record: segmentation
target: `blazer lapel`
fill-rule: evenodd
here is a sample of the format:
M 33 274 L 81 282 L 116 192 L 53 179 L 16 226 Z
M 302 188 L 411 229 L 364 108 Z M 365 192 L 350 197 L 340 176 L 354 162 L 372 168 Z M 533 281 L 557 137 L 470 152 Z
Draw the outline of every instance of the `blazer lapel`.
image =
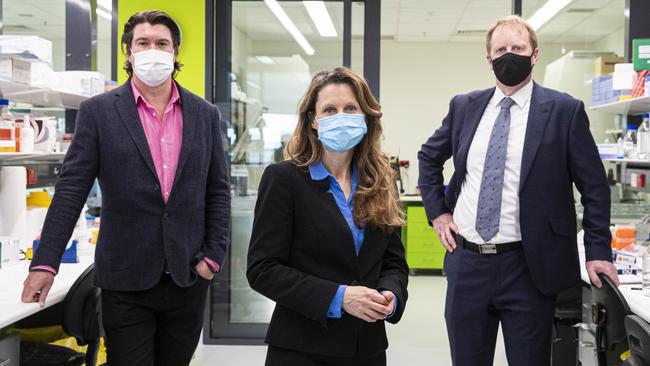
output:
M 548 100 L 545 96 L 544 89 L 535 83 L 533 89 L 529 114 L 524 143 L 520 178 L 519 191 L 521 192 L 534 161 L 538 150 L 553 107 L 553 100 Z
M 490 88 L 480 93 L 479 95 L 471 97 L 466 109 L 467 110 L 463 121 L 459 121 L 463 124 L 462 128 L 457 156 L 455 163 L 457 167 L 456 171 L 460 172 L 464 178 L 465 177 L 468 152 L 476 131 L 486 108 L 495 91 L 495 88 Z
M 172 196 L 173 194 L 173 188 L 180 179 L 181 174 L 191 152 L 195 135 L 197 121 L 199 117 L 198 114 L 198 104 L 191 96 L 189 92 L 177 84 L 178 89 L 181 100 L 183 123 L 182 140 L 182 144 L 172 190 Z
M 115 91 L 115 93 L 118 97 L 114 103 L 116 109 L 147 166 L 156 179 L 158 179 L 148 143 L 140 119 L 131 86 L 130 79 Z

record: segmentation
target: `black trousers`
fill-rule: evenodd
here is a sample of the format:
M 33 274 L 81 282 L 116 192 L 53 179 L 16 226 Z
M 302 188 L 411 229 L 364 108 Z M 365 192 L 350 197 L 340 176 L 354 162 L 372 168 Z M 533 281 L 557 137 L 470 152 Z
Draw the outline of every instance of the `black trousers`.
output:
M 286 349 L 269 345 L 267 351 L 266 366 L 386 366 L 386 355 L 384 351 L 371 358 L 349 357 L 334 357 L 307 353 Z
M 145 291 L 127 292 L 102 290 L 102 304 L 103 324 L 106 336 L 107 354 L 107 365 L 112 366 L 179 366 L 188 365 L 197 346 L 203 323 L 204 306 L 209 282 L 201 277 L 193 287 L 183 288 L 176 285 L 169 275 L 163 275 L 160 282 L 153 288 Z
M 494 255 L 483 255 L 460 248 L 452 253 L 447 253 L 445 259 L 445 270 L 448 281 L 445 315 L 453 364 L 457 366 L 489 366 L 493 364 L 496 340 L 500 322 L 502 327 L 509 366 L 550 366 L 552 328 L 556 296 L 547 296 L 541 293 L 533 283 L 523 253 L 521 249 Z

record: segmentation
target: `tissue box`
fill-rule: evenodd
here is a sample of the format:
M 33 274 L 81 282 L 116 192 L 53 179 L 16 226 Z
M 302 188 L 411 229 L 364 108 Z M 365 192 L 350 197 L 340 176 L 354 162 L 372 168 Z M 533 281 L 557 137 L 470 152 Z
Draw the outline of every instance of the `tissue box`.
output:
M 63 255 L 61 259 L 61 263 L 78 263 L 79 261 L 78 253 L 77 248 L 78 240 L 71 240 L 66 248 Z M 33 240 L 33 250 L 34 256 L 38 249 L 39 240 Z
M 105 88 L 105 77 L 102 73 L 90 71 L 67 71 L 56 73 L 59 78 L 60 84 L 54 88 L 60 91 L 87 96 L 94 96 L 103 93 Z
M 52 65 L 52 42 L 43 38 L 36 36 L 12 35 L 2 35 L 0 38 L 0 54 L 6 58 L 22 58 L 37 59 Z

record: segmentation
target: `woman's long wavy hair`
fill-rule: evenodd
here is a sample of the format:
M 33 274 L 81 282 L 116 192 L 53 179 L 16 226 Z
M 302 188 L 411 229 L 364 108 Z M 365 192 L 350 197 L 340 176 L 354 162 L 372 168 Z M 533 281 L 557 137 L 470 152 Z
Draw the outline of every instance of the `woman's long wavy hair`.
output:
M 389 157 L 381 151 L 381 141 L 383 134 L 380 120 L 382 116 L 380 105 L 371 92 L 366 80 L 345 67 L 337 67 L 316 73 L 306 94 L 301 101 L 297 126 L 284 151 L 284 157 L 302 168 L 321 160 L 322 147 L 317 131 L 312 126 L 316 113 L 316 104 L 319 93 L 325 86 L 332 84 L 345 84 L 350 86 L 364 114 L 368 132 L 354 150 L 352 164 L 358 169 L 359 181 L 353 199 L 355 223 L 359 226 L 371 226 L 386 232 L 404 223 L 395 183 L 395 173 L 390 166 Z

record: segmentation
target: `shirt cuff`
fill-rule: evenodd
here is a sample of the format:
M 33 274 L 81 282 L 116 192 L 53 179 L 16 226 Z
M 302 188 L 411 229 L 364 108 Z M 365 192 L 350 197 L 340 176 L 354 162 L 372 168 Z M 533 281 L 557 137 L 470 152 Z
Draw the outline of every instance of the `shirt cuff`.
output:
M 220 271 L 220 267 L 217 263 L 213 261 L 209 258 L 204 256 L 203 261 L 210 266 L 213 271 L 213 272 L 217 273 Z
M 49 266 L 43 265 L 41 266 L 36 266 L 30 269 L 30 271 L 46 271 L 51 273 L 54 275 L 58 274 L 57 273 L 56 270 Z
M 330 304 L 327 314 L 327 318 L 342 318 L 342 306 L 343 302 L 344 294 L 347 288 L 347 285 L 339 285 L 338 289 Z

